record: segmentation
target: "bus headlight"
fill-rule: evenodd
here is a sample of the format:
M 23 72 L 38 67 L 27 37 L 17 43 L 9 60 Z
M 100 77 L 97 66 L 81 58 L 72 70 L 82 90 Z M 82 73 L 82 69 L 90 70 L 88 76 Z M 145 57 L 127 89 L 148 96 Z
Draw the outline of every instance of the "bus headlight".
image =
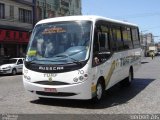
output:
M 88 76 L 88 74 L 83 74 L 85 75 L 82 75 L 73 79 L 74 82 L 79 82 L 80 81 L 81 82 L 87 80 Z
M 84 77 L 87 78 L 88 78 L 88 74 L 84 74 Z
M 78 82 L 78 78 L 74 78 L 73 80 L 74 82 Z
M 84 77 L 83 76 L 79 76 L 79 80 L 82 81 L 84 80 Z

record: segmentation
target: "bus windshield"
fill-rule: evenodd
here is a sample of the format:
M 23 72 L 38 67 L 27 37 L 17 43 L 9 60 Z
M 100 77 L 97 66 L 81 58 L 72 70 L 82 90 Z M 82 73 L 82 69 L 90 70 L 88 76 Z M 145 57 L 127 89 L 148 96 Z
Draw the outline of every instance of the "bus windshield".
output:
M 28 49 L 26 57 L 26 61 L 35 63 L 44 64 L 62 64 L 78 62 L 84 61 L 88 59 L 89 55 L 90 42 L 91 30 L 91 22 L 89 21 L 71 21 L 69 22 L 64 22 L 48 23 L 40 24 L 36 26 L 32 34 L 28 48 Z

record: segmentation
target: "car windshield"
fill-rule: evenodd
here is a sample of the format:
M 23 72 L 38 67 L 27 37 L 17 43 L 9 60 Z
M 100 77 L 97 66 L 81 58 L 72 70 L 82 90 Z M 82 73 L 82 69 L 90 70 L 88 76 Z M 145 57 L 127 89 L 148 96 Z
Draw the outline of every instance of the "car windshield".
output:
M 12 59 L 8 60 L 7 64 L 12 64 L 17 62 L 17 59 Z
M 65 22 L 51 23 L 41 24 L 36 26 L 32 34 L 28 49 L 27 55 L 26 57 L 26 61 L 31 62 L 43 64 L 50 64 L 54 62 L 54 64 L 59 64 L 72 63 L 76 61 L 83 61 L 87 59 L 88 59 L 89 55 L 90 42 L 91 30 L 91 22 L 89 21 L 76 21 L 72 22 Z

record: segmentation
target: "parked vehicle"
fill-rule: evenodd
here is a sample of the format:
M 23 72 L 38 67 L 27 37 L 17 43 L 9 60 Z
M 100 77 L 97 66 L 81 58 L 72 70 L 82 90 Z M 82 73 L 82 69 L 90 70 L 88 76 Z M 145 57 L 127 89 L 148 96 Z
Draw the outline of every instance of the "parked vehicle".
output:
M 149 46 L 147 52 L 147 57 L 150 57 L 152 53 L 153 55 L 154 53 L 154 56 L 158 55 L 158 51 L 157 46 Z
M 25 58 L 12 58 L 8 60 L 7 59 L 2 62 L 0 66 L 0 74 L 10 74 L 14 75 L 18 73 L 22 73 L 23 63 L 23 59 Z

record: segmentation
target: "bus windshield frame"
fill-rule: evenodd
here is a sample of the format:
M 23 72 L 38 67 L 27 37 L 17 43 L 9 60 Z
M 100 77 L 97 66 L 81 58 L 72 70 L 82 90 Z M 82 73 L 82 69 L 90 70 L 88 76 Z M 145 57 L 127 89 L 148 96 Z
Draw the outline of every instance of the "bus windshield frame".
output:
M 90 21 L 86 21 L 82 20 L 80 21 L 73 21 L 57 22 L 45 23 L 36 25 L 33 31 L 28 47 L 26 58 L 26 62 L 30 63 L 45 64 L 56 64 L 54 65 L 63 64 L 78 63 L 78 64 L 89 59 L 90 48 L 91 44 L 92 26 L 92 22 Z

